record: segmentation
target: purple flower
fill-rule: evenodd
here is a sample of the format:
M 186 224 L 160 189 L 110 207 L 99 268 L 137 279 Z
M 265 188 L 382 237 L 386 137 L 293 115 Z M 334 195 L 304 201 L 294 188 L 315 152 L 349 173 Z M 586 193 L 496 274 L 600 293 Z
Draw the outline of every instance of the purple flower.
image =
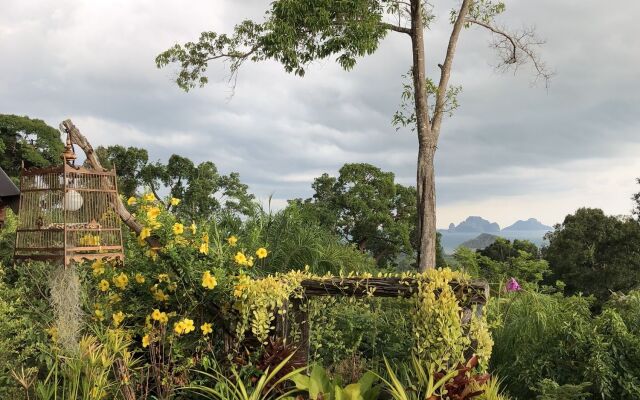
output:
M 512 277 L 507 282 L 505 289 L 508 292 L 514 292 L 522 290 L 519 284 L 516 280 L 516 279 Z

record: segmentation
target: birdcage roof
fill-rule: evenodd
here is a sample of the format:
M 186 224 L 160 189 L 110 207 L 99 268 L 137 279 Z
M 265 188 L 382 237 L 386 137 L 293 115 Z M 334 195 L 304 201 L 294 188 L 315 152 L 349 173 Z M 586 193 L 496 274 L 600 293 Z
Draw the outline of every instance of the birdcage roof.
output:
M 1 167 L 0 170 L 0 207 L 10 206 L 13 211 L 17 213 L 18 211 L 19 196 L 20 192 L 18 188 L 4 171 Z
M 60 165 L 42 168 L 33 167 L 31 168 L 26 168 L 21 171 L 22 176 L 29 176 L 46 174 L 51 173 L 63 173 L 86 174 L 97 175 L 116 176 L 116 172 L 115 169 L 109 170 L 104 169 L 101 171 L 94 170 L 83 166 L 78 166 L 66 164 L 62 164 Z
M 18 196 L 20 192 L 18 188 L 4 171 L 1 167 L 0 169 L 0 198 L 8 198 Z

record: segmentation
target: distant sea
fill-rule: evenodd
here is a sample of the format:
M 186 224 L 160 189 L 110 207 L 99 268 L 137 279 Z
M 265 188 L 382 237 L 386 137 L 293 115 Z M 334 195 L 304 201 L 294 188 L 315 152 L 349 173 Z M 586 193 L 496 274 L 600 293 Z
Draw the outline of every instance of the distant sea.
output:
M 452 254 L 459 245 L 480 235 L 481 233 L 477 232 L 451 233 L 443 231 L 439 231 L 442 235 L 441 243 L 446 254 Z M 531 241 L 539 247 L 547 243 L 546 242 L 543 237 L 549 231 L 544 230 L 540 231 L 508 231 L 493 233 L 490 234 L 511 240 L 518 239 Z

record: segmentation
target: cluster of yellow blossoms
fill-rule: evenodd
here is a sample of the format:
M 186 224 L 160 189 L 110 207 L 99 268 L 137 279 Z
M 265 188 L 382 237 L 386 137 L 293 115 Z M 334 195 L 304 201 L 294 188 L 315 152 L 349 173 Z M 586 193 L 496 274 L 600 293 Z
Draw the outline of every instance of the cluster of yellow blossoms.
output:
M 128 284 L 129 280 L 126 274 L 125 273 L 121 273 L 118 275 L 114 276 L 112 280 L 115 286 L 120 289 L 124 290 Z
M 213 290 L 217 285 L 217 281 L 215 277 L 211 275 L 210 271 L 206 271 L 203 273 L 202 280 L 202 287 L 207 288 L 205 289 Z
M 155 321 L 157 321 L 162 324 L 164 324 L 168 323 L 168 316 L 166 312 L 162 312 L 158 309 L 154 309 L 151 315 L 151 319 Z
M 178 336 L 182 335 L 187 334 L 195 330 L 194 323 L 194 321 L 188 318 L 184 318 L 174 324 L 174 331 Z
M 234 257 L 234 261 L 241 266 L 252 267 L 254 264 L 254 257 L 252 256 L 247 257 L 242 251 L 238 251 Z M 258 259 L 263 259 L 267 257 L 268 253 L 267 249 L 261 247 L 255 253 Z M 236 237 L 231 237 L 234 238 Z

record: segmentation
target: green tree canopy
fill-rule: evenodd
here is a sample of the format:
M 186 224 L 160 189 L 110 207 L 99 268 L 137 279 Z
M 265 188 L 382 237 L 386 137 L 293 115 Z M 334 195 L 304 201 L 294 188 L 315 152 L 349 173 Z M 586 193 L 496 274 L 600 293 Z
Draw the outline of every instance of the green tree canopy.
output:
M 550 281 L 561 280 L 566 283 L 566 289 L 569 294 L 581 292 L 587 295 L 594 295 L 601 301 L 607 300 L 611 291 L 627 291 L 640 285 L 640 225 L 634 220 L 605 215 L 601 209 L 581 208 L 571 215 L 567 215 L 562 223 L 555 226 L 555 230 L 546 235 L 550 245 L 544 250 L 544 256 L 549 262 L 552 272 Z
M 139 184 L 141 169 L 148 163 L 148 155 L 147 150 L 134 147 L 125 147 L 117 145 L 107 147 L 99 146 L 96 150 L 96 154 L 105 168 L 111 169 L 115 166 L 117 171 L 118 181 L 118 189 L 126 198 L 134 195 Z
M 150 191 L 167 207 L 175 207 L 175 211 L 188 220 L 199 220 L 212 218 L 217 211 L 226 211 L 236 215 L 247 215 L 253 212 L 255 206 L 254 197 L 248 190 L 248 186 L 240 182 L 239 174 L 220 175 L 213 162 L 207 161 L 196 165 L 188 158 L 173 154 L 165 164 L 159 161 L 149 163 L 147 150 L 134 147 L 117 146 L 99 147 L 95 150 L 102 163 L 107 167 L 116 166 L 119 178 L 119 190 L 127 197 L 134 196 L 141 191 Z M 163 193 L 181 200 L 177 207 L 163 202 Z
M 391 262 L 399 255 L 414 257 L 417 244 L 416 224 L 416 199 L 415 188 L 395 183 L 393 173 L 383 171 L 377 167 L 364 163 L 344 164 L 336 178 L 325 173 L 314 180 L 312 187 L 315 192 L 312 198 L 307 199 L 303 202 L 299 200 L 310 216 L 320 224 L 332 230 L 345 240 L 356 245 L 360 250 L 370 252 L 381 266 Z
M 491 258 L 492 260 L 504 262 L 510 259 L 518 256 L 520 251 L 527 253 L 533 257 L 539 257 L 539 249 L 532 241 L 515 239 L 512 243 L 510 240 L 499 237 L 490 245 L 483 249 L 476 250 L 477 252 L 484 256 Z
M 11 177 L 16 179 L 19 175 L 21 164 L 24 161 L 26 167 L 47 167 L 52 165 L 61 164 L 61 155 L 65 146 L 60 138 L 60 131 L 48 125 L 44 121 L 23 116 L 0 114 L 0 167 Z

